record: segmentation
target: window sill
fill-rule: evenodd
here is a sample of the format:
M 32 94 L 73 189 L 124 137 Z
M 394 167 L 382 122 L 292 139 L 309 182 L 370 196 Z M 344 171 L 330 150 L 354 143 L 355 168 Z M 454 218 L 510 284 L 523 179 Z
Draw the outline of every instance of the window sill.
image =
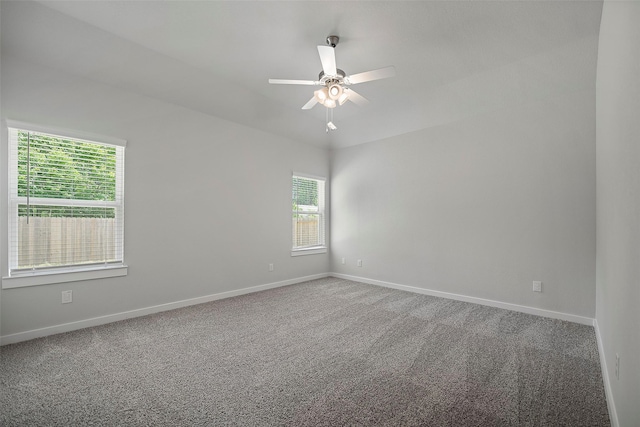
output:
M 327 248 L 323 246 L 324 247 L 316 247 L 301 249 L 296 249 L 291 251 L 291 255 L 292 257 L 299 256 L 328 253 L 327 252 Z
M 51 271 L 43 272 L 23 273 L 19 275 L 2 277 L 2 289 L 6 289 L 33 286 L 53 284 L 113 277 L 126 276 L 128 271 L 128 266 L 124 265 L 104 267 L 80 270 L 52 272 Z

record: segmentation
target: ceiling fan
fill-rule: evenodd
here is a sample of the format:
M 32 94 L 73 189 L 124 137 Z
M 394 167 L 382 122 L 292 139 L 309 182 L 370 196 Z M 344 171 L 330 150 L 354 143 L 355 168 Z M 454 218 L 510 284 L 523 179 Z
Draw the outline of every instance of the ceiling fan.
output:
M 361 106 L 367 104 L 368 100 L 353 90 L 348 86 L 395 76 L 395 68 L 391 66 L 379 69 L 368 71 L 347 76 L 344 71 L 336 67 L 335 48 L 339 41 L 339 36 L 331 35 L 326 38 L 327 46 L 317 46 L 323 70 L 319 73 L 318 80 L 303 80 L 269 79 L 269 84 L 287 84 L 317 86 L 322 86 L 322 88 L 314 91 L 314 95 L 301 109 L 310 109 L 319 103 L 327 108 L 327 131 L 337 129 L 329 119 L 329 109 L 333 109 L 338 105 L 343 105 L 347 100 Z

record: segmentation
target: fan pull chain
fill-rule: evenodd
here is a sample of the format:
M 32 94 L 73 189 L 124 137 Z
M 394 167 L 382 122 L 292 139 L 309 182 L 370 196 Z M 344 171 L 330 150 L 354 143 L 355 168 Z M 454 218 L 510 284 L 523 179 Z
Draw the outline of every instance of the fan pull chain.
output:
M 329 125 L 328 127 L 329 119 L 329 108 L 326 108 L 326 112 L 325 116 L 326 120 L 325 119 L 326 125 L 325 130 L 327 134 L 329 131 Z

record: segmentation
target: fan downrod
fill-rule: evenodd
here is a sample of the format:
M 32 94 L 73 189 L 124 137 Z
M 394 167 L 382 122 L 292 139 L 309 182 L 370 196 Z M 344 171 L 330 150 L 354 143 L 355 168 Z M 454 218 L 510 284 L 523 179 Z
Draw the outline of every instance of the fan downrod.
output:
M 333 35 L 331 35 L 327 37 L 326 40 L 327 45 L 328 45 L 334 48 L 336 47 L 339 41 L 339 36 Z

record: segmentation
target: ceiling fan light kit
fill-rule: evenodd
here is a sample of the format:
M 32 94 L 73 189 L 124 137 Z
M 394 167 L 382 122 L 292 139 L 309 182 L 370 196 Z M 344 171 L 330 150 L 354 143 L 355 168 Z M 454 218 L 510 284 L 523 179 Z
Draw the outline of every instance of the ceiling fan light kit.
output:
M 338 100 L 343 93 L 343 88 L 339 84 L 335 83 L 328 88 L 328 93 L 330 98 L 334 100 Z
M 331 35 L 326 38 L 327 46 L 317 46 L 322 66 L 322 70 L 319 74 L 317 81 L 307 80 L 269 79 L 269 84 L 288 84 L 324 86 L 320 89 L 315 91 L 313 97 L 301 109 L 310 109 L 318 103 L 327 108 L 327 117 L 326 130 L 337 130 L 336 126 L 328 118 L 328 109 L 333 109 L 338 105 L 342 105 L 349 100 L 360 106 L 365 105 L 369 100 L 346 86 L 395 76 L 395 68 L 392 66 L 347 76 L 344 71 L 336 67 L 335 48 L 339 41 L 339 36 Z
M 335 108 L 337 104 L 342 105 L 348 98 L 348 94 L 344 92 L 343 88 L 337 83 L 333 83 L 331 86 L 320 89 L 314 92 L 314 97 L 317 102 L 323 105 L 327 108 Z
M 327 98 L 328 100 L 329 96 L 327 88 L 323 88 L 314 92 L 315 97 L 318 103 L 323 103 Z

